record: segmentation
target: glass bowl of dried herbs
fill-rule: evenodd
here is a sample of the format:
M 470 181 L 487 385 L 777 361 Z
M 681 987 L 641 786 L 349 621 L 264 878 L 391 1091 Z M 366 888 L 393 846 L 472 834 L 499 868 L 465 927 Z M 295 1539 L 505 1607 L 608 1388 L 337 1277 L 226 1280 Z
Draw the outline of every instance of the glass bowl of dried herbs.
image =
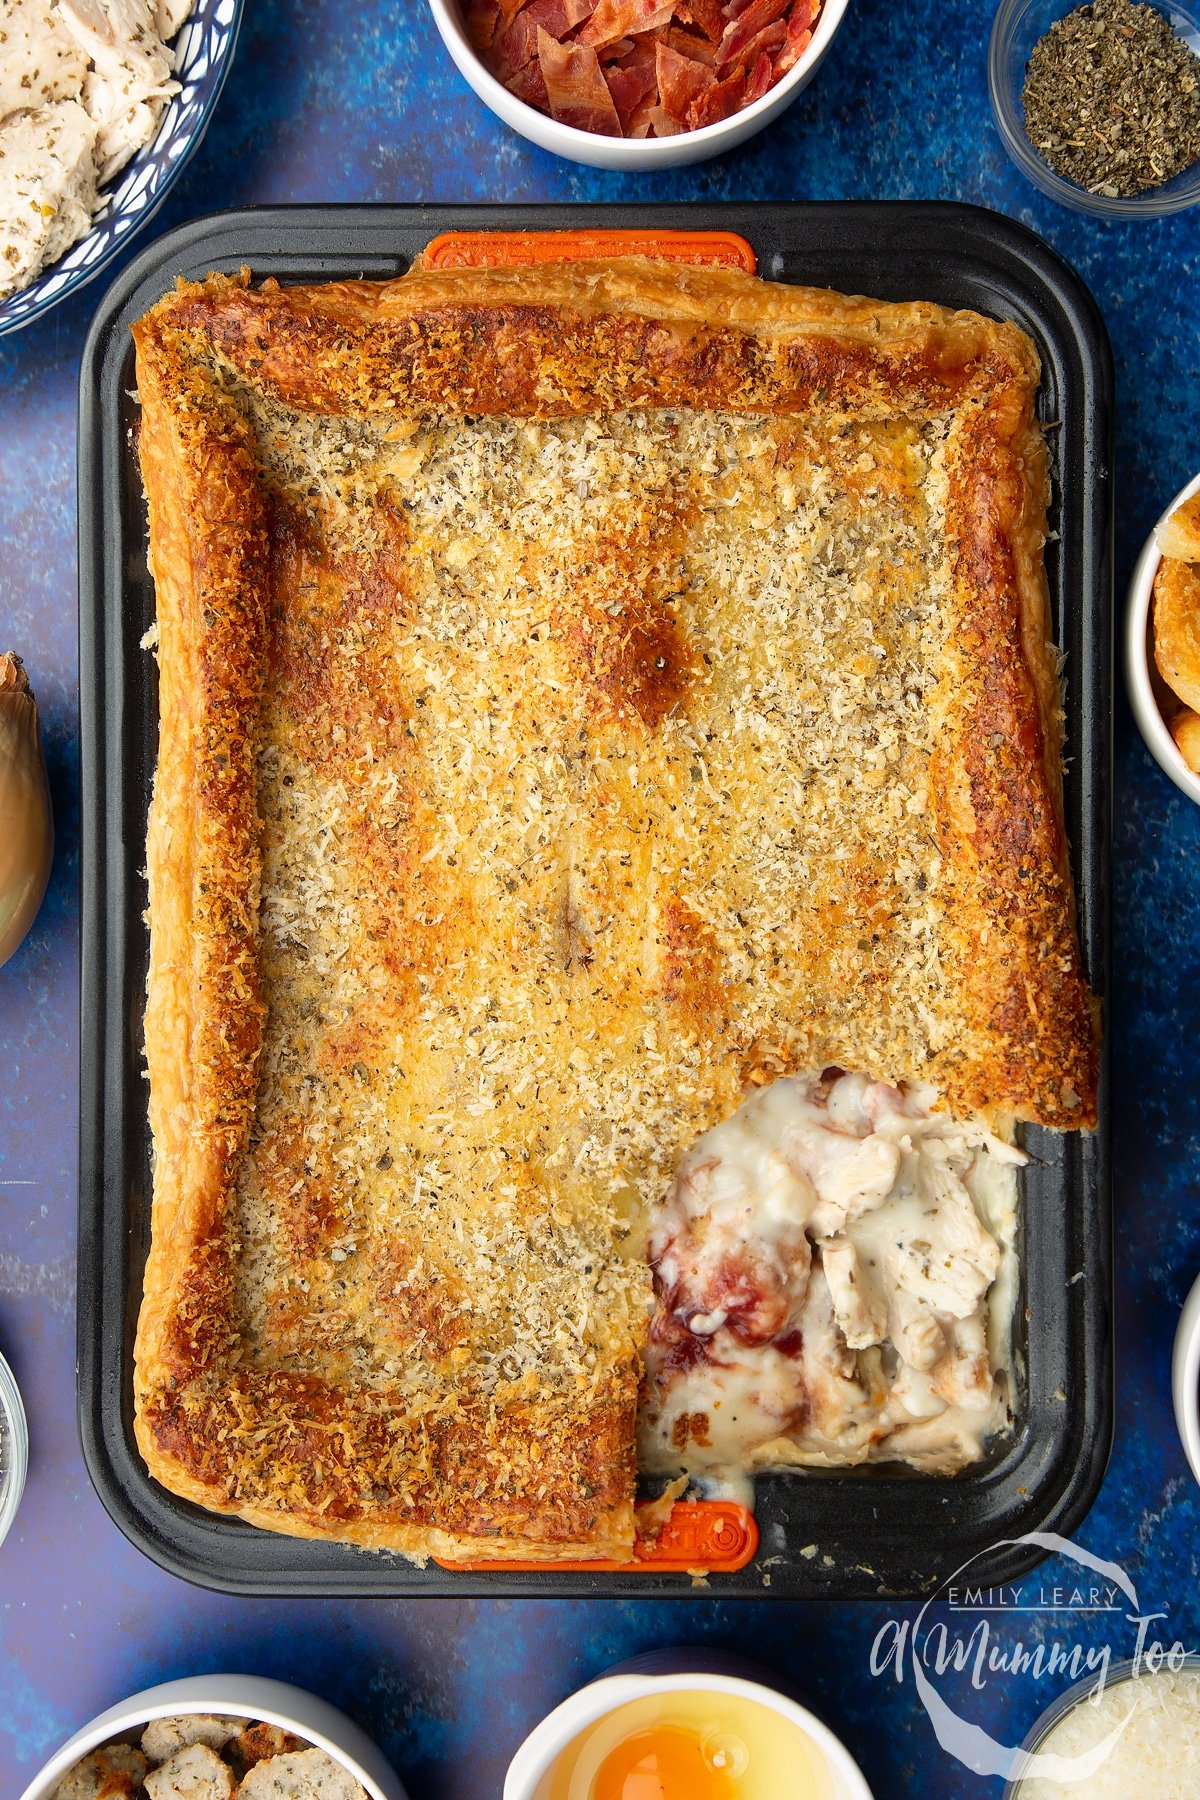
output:
M 1151 5 L 1127 0 L 999 0 L 989 50 L 989 82 L 995 122 L 1008 151 L 1024 174 L 1043 192 L 1067 207 L 1110 218 L 1158 217 L 1200 203 L 1200 0 L 1154 0 Z

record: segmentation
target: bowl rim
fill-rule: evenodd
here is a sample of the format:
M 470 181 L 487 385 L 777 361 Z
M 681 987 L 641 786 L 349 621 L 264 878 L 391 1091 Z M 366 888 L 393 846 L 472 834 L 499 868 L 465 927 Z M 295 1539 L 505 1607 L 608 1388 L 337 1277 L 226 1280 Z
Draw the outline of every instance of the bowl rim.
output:
M 1176 1330 L 1172 1356 L 1172 1399 L 1175 1422 L 1189 1469 L 1196 1482 L 1200 1485 L 1200 1276 L 1196 1277 L 1184 1303 Z
M 19 1800 L 51 1800 L 57 1784 L 81 1758 L 136 1727 L 143 1727 L 155 1719 L 199 1712 L 248 1717 L 289 1730 L 336 1760 L 359 1782 L 370 1800 L 405 1800 L 405 1791 L 398 1777 L 386 1767 L 381 1753 L 356 1723 L 329 1702 L 293 1684 L 250 1674 L 213 1673 L 176 1679 L 141 1690 L 95 1716 L 60 1747 L 26 1787 Z M 344 1729 L 356 1747 L 347 1749 L 334 1734 Z M 374 1767 L 366 1767 L 359 1757 L 369 1755 Z M 305 1711 L 315 1712 L 316 1724 L 304 1717 Z
M 0 1543 L 4 1540 L 12 1526 L 21 1502 L 28 1471 L 29 1437 L 27 1419 L 21 1394 L 14 1375 L 6 1359 L 0 1354 L 0 1410 L 7 1428 L 9 1468 L 0 1468 Z
M 859 1766 L 842 1740 L 802 1703 L 772 1687 L 749 1678 L 685 1668 L 669 1674 L 617 1673 L 603 1675 L 570 1695 L 535 1726 L 514 1755 L 505 1778 L 502 1800 L 538 1800 L 539 1790 L 559 1756 L 585 1729 L 628 1703 L 655 1694 L 691 1691 L 722 1693 L 752 1701 L 783 1716 L 809 1736 L 825 1760 L 836 1787 L 836 1800 L 874 1800 Z
M 1160 186 L 1135 196 L 1115 197 L 1095 194 L 1057 174 L 1033 148 L 1008 88 L 1008 55 L 1017 26 L 1041 0 L 1001 0 L 995 12 L 988 46 L 988 87 L 994 121 L 1005 148 L 1022 173 L 1046 195 L 1073 210 L 1108 219 L 1157 218 L 1184 211 L 1200 203 L 1200 162 L 1192 164 L 1193 186 L 1168 195 Z M 1179 0 L 1168 0 L 1174 9 L 1190 19 L 1200 37 L 1200 15 Z M 1081 4 L 1083 0 L 1054 0 L 1057 16 L 1063 16 Z M 1190 172 L 1183 169 L 1172 181 Z
M 824 60 L 851 0 L 824 0 L 811 41 L 793 67 L 753 104 L 715 123 L 666 138 L 631 139 L 590 132 L 562 123 L 512 93 L 488 68 L 466 35 L 458 0 L 426 0 L 440 34 L 461 74 L 476 94 L 502 122 L 545 149 L 581 162 L 575 151 L 603 146 L 612 154 L 614 168 L 632 169 L 668 166 L 680 160 L 682 147 L 696 148 L 695 160 L 733 146 L 773 120 L 807 83 Z M 527 129 L 521 119 L 531 121 Z
M 1158 528 L 1181 503 L 1200 490 L 1200 472 L 1179 491 L 1161 513 L 1146 540 L 1134 568 L 1129 585 L 1125 635 L 1125 670 L 1127 691 L 1138 728 L 1151 755 L 1180 791 L 1200 805 L 1200 776 L 1188 768 L 1171 735 L 1156 698 L 1151 678 L 1151 655 L 1149 647 L 1150 617 L 1154 580 L 1163 557 L 1154 536 Z

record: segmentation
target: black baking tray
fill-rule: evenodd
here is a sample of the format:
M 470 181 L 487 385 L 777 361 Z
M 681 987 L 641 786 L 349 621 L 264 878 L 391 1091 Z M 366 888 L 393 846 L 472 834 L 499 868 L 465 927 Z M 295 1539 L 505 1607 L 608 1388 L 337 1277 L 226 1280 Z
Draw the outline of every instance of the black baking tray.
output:
M 446 230 L 624 228 L 737 230 L 754 244 L 763 276 L 896 300 L 927 299 L 1015 320 L 1035 338 L 1044 364 L 1040 401 L 1053 461 L 1052 540 L 1046 551 L 1057 637 L 1066 650 L 1066 803 L 1085 963 L 1095 993 L 1108 992 L 1111 696 L 1111 360 L 1104 325 L 1086 288 L 1038 237 L 1005 217 L 958 204 L 885 203 L 681 206 L 329 206 L 243 210 L 197 220 L 162 237 L 137 258 L 103 298 L 84 351 L 81 371 L 79 488 L 83 807 L 83 920 L 78 1412 L 86 1461 L 101 1499 L 126 1536 L 169 1571 L 216 1589 L 252 1594 L 649 1597 L 655 1595 L 862 1597 L 926 1595 L 969 1563 L 972 1586 L 1013 1580 L 1041 1560 L 1042 1551 L 1015 1541 L 1032 1529 L 1070 1534 L 1094 1500 L 1108 1460 L 1113 1406 L 1108 1072 L 1102 1069 L 1099 1130 L 1087 1137 L 1027 1130 L 1021 1287 L 1016 1324 L 1022 1395 L 1016 1429 L 988 1462 L 950 1480 L 895 1470 L 765 1475 L 757 1486 L 761 1544 L 755 1563 L 697 1589 L 686 1575 L 630 1573 L 452 1573 L 382 1554 L 272 1535 L 180 1502 L 148 1478 L 132 1434 L 132 1347 L 148 1233 L 150 1166 L 141 1026 L 148 946 L 143 916 L 146 815 L 156 748 L 156 670 L 140 642 L 153 617 L 141 487 L 131 444 L 137 413 L 129 326 L 180 277 L 247 267 L 285 282 L 400 275 L 433 236 Z

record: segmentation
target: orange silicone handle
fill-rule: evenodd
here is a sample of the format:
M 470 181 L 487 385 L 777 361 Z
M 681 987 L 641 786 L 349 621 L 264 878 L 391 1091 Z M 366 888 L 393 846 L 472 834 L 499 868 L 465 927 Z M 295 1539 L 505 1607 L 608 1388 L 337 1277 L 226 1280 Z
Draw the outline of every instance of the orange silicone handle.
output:
M 449 232 L 434 238 L 423 253 L 422 267 L 439 270 L 520 265 L 638 256 L 689 264 L 712 264 L 741 269 L 750 274 L 757 273 L 757 256 L 748 241 L 735 233 L 606 229 L 585 229 L 544 232 Z
M 736 1572 L 752 1561 L 758 1547 L 759 1537 L 756 1521 L 748 1509 L 732 1502 L 676 1502 L 664 1528 L 654 1540 L 636 1539 L 632 1561 L 623 1563 L 608 1561 L 529 1561 L 485 1560 L 449 1563 L 435 1558 L 441 1566 L 452 1570 L 487 1571 L 498 1573 L 540 1571 L 567 1573 L 575 1571 L 637 1573 Z

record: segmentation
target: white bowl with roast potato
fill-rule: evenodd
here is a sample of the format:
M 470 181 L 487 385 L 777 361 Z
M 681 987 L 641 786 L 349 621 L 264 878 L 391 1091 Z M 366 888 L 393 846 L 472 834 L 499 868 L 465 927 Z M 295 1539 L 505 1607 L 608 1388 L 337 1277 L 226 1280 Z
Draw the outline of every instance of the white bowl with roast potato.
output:
M 1198 475 L 1176 496 L 1157 523 L 1140 556 L 1131 580 L 1125 644 L 1127 685 L 1135 717 L 1150 753 L 1180 790 L 1200 804 L 1200 479 Z
M 241 1675 L 212 1675 L 169 1682 L 139 1693 L 95 1718 L 62 1747 L 27 1788 L 21 1800 L 175 1800 L 406 1800 L 404 1787 L 376 1746 L 346 1715 L 306 1691 L 277 1681 Z

